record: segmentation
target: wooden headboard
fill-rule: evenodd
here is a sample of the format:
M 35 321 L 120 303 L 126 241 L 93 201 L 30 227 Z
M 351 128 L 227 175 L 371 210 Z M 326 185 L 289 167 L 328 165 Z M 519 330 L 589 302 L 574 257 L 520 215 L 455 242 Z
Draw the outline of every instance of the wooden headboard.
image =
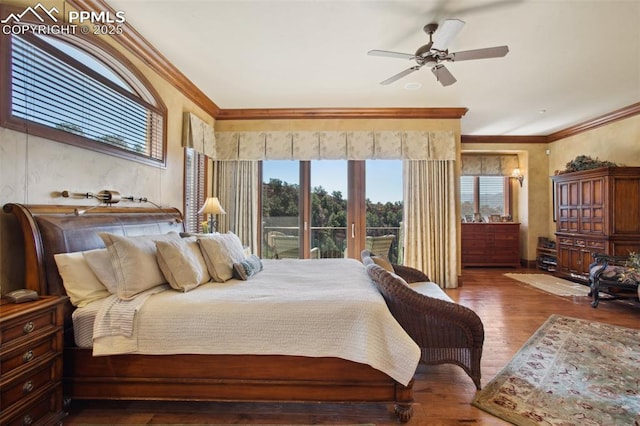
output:
M 54 254 L 82 251 L 106 247 L 97 232 L 106 232 L 123 235 L 163 234 L 172 231 L 180 232 L 184 231 L 182 214 L 175 208 L 133 208 L 47 205 L 26 205 L 10 203 L 3 206 L 4 212 L 14 215 L 18 222 L 22 233 L 24 245 L 24 271 L 25 287 L 37 291 L 42 295 L 66 295 L 54 258 Z M 75 214 L 76 209 L 87 211 L 79 215 Z

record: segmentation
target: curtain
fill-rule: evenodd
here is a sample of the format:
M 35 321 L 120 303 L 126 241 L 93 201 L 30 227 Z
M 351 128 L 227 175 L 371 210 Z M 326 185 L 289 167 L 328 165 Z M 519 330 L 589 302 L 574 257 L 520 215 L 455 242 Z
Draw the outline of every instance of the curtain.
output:
M 456 150 L 456 139 L 452 131 L 399 131 L 299 131 L 295 132 L 277 131 L 251 132 L 216 132 L 216 160 L 230 161 L 237 160 L 274 160 L 278 159 L 297 160 L 346 159 L 355 160 L 380 159 L 431 160 L 455 160 Z
M 457 288 L 457 225 L 455 192 L 455 162 L 451 160 L 445 161 L 405 160 L 403 164 L 404 211 L 403 218 L 405 228 L 403 241 L 405 253 L 405 264 L 425 272 L 433 282 L 437 283 L 443 288 Z
M 209 125 L 194 114 L 189 112 L 185 112 L 183 122 L 183 147 L 191 148 L 211 158 L 216 158 L 216 140 L 213 126 Z
M 218 216 L 218 231 L 223 232 L 232 231 L 238 236 L 244 245 L 249 247 L 252 253 L 256 253 L 258 246 L 258 224 L 260 212 L 258 201 L 259 197 L 259 190 L 258 161 L 213 161 L 213 195 L 217 194 L 221 204 L 228 214 Z
M 515 168 L 519 168 L 519 160 L 517 154 L 462 154 L 461 175 L 464 176 L 510 176 Z

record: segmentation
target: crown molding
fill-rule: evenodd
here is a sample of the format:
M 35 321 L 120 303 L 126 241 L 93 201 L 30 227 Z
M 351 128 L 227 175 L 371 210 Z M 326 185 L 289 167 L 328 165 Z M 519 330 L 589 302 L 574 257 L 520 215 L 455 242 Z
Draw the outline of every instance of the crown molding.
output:
M 579 134 L 608 124 L 640 114 L 640 102 L 619 109 L 592 119 L 567 128 L 547 135 L 548 142 L 552 142 Z
M 400 119 L 404 118 L 417 119 L 459 119 L 467 113 L 467 108 L 276 108 L 274 109 L 222 109 L 216 118 L 218 120 L 244 120 L 267 119 L 369 119 L 373 118 L 386 119 Z
M 486 144 L 490 143 L 499 144 L 510 144 L 525 143 L 529 144 L 536 143 L 548 143 L 548 136 L 510 136 L 494 135 L 496 136 L 488 135 L 461 135 L 461 143 L 481 143 Z
M 111 37 L 128 51 L 135 56 L 160 75 L 183 94 L 210 115 L 214 117 L 219 114 L 220 108 L 208 97 L 192 82 L 127 22 L 122 24 L 124 33 Z M 105 10 L 115 14 L 115 10 L 103 0 L 66 0 L 69 5 L 78 10 L 100 13 Z

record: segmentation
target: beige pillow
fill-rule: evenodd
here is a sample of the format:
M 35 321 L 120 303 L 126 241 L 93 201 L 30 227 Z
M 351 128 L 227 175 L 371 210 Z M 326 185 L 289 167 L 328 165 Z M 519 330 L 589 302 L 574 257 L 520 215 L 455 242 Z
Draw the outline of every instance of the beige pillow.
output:
M 213 280 L 217 282 L 225 282 L 233 277 L 233 264 L 244 260 L 244 250 L 240 240 L 234 233 L 230 232 L 225 234 L 220 234 L 198 239 L 199 244 L 209 272 Z
M 390 261 L 383 257 L 373 255 L 371 258 L 374 262 L 376 264 L 388 271 L 394 273 L 395 271 Z
M 168 241 L 156 241 L 157 255 L 157 259 L 160 269 L 172 288 L 185 292 L 189 291 L 204 283 L 208 282 L 210 279 L 206 264 L 203 258 L 198 244 L 196 238 L 181 238 L 183 239 Z
M 83 252 L 74 252 L 72 253 L 65 253 L 55 254 L 54 258 L 64 285 L 66 292 L 73 306 L 82 307 L 93 301 L 107 297 L 111 294 L 101 282 L 91 269 L 85 259 Z
M 130 237 L 107 233 L 98 233 L 103 240 L 110 254 L 117 281 L 117 294 L 120 299 L 127 300 L 131 299 L 141 292 L 167 282 L 159 267 L 157 260 L 156 241 L 163 241 L 180 240 L 179 233 L 172 232 L 167 234 Z
M 96 249 L 83 252 L 83 255 L 89 266 L 94 273 L 111 294 L 117 294 L 117 280 L 109 252 L 106 248 L 101 249 Z

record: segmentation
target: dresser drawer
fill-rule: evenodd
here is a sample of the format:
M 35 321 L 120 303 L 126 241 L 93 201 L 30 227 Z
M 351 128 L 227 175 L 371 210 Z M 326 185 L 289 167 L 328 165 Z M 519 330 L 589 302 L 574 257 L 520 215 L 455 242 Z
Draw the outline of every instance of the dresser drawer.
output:
M 0 341 L 3 347 L 11 344 L 19 338 L 37 334 L 55 329 L 56 325 L 56 312 L 54 308 L 28 316 L 26 315 L 18 319 L 3 324 L 0 330 Z
M 22 399 L 27 397 L 32 394 L 38 393 L 43 388 L 53 386 L 58 380 L 60 365 L 60 357 L 58 356 L 38 367 L 34 368 L 26 373 L 13 379 L 7 383 L 3 383 L 0 393 L 0 407 L 8 407 Z
M 574 238 L 570 237 L 565 237 L 559 236 L 557 239 L 558 244 L 567 245 L 573 245 L 574 243 Z
M 12 350 L 2 353 L 0 360 L 2 367 L 1 377 L 4 379 L 13 373 L 20 374 L 18 370 L 21 366 L 26 369 L 48 357 L 52 357 L 59 353 L 61 344 L 61 333 L 53 333 L 37 340 L 23 344 Z
M 62 399 L 62 390 L 60 384 L 46 389 L 23 401 L 23 403 L 13 409 L 11 408 L 4 410 L 0 416 L 0 423 L 4 426 L 46 425 L 46 426 L 62 424 L 61 420 L 64 416 L 59 403 Z
M 604 252 L 605 248 L 605 242 L 601 241 L 587 240 L 586 242 L 586 246 L 590 249 L 592 249 Z

